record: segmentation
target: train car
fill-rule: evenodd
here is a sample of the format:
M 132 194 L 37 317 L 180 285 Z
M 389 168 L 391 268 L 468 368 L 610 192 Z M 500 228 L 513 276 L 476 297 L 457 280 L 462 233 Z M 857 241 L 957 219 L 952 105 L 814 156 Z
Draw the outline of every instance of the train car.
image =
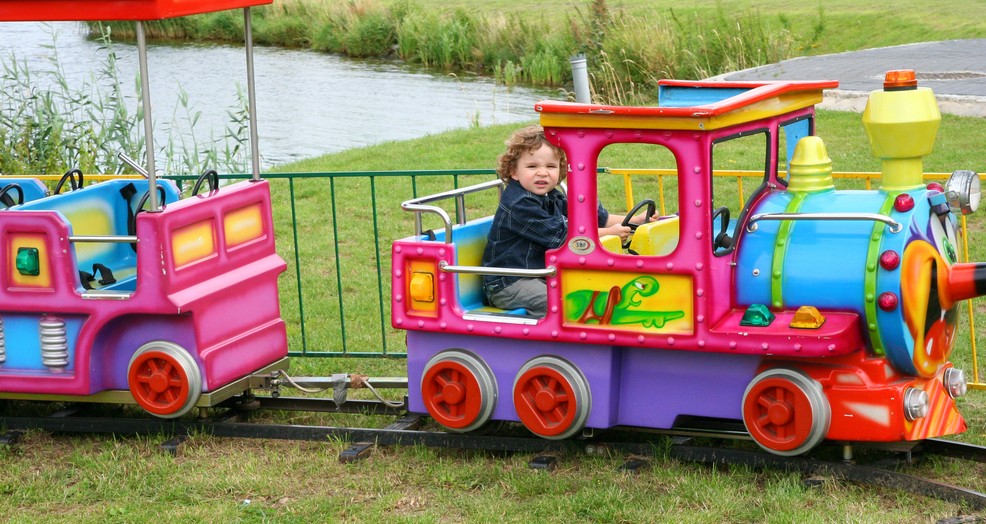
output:
M 954 400 L 965 393 L 964 375 L 948 360 L 954 341 L 956 302 L 986 293 L 986 265 L 955 262 L 955 214 L 974 211 L 980 195 L 978 174 L 958 170 L 946 185 L 923 183 L 922 157 L 930 153 L 940 117 L 932 92 L 915 84 L 913 72 L 888 72 L 885 90 L 872 93 L 863 120 L 874 151 L 883 163 L 881 188 L 870 190 L 836 190 L 824 142 L 814 134 L 815 106 L 837 82 L 661 82 L 657 107 L 626 107 L 547 101 L 536 104 L 547 138 L 567 153 L 568 236 L 565 245 L 547 252 L 545 270 L 520 270 L 479 266 L 492 217 L 452 220 L 436 202 L 501 187 L 498 181 L 407 201 L 403 208 L 416 214 L 416 234 L 393 243 L 392 325 L 406 331 L 410 410 L 426 414 L 451 431 L 473 432 L 493 421 L 517 421 L 542 438 L 562 439 L 595 429 L 622 427 L 674 429 L 702 420 L 741 420 L 758 445 L 778 455 L 800 455 L 825 440 L 845 442 L 900 442 L 959 433 L 967 428 Z M 677 211 L 635 228 L 629 247 L 597 235 L 598 159 L 603 149 L 617 143 L 656 148 L 673 156 L 677 175 Z M 549 310 L 543 319 L 484 305 L 479 281 L 482 273 L 546 278 Z M 729 161 L 731 143 L 750 141 L 764 171 L 760 185 L 732 210 L 725 192 L 713 183 L 713 168 Z M 438 214 L 445 228 L 428 235 L 420 230 L 422 214 Z
M 67 192 L 16 202 L 0 214 L 0 398 L 14 399 L 134 403 L 155 416 L 176 419 L 194 408 L 212 406 L 248 389 L 255 374 L 288 367 L 286 329 L 279 310 L 277 277 L 287 266 L 275 252 L 269 183 L 260 179 L 255 126 L 251 117 L 254 179 L 220 187 L 214 178 L 208 192 L 181 199 L 174 183 L 156 180 L 149 91 L 144 89 L 142 102 L 147 134 L 147 165 L 144 179 L 108 181 Z M 0 20 L 136 20 L 143 87 L 148 85 L 142 21 L 235 8 L 247 8 L 245 19 L 249 36 L 249 8 L 270 0 L 205 0 L 194 2 L 170 0 L 0 0 Z M 252 116 L 254 95 L 249 37 L 247 65 Z
M 50 192 L 45 184 L 38 179 L 34 178 L 0 177 L 0 209 L 6 209 L 28 202 L 49 196 Z

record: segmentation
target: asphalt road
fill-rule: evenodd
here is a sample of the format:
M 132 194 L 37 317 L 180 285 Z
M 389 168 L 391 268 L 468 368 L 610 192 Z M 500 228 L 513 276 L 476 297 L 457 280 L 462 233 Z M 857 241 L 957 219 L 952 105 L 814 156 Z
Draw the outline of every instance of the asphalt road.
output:
M 869 92 L 881 89 L 885 72 L 897 69 L 915 69 L 919 87 L 930 87 L 935 92 L 941 111 L 965 116 L 986 117 L 986 39 L 968 39 L 921 43 L 826 55 L 799 58 L 719 76 L 718 80 L 839 80 L 839 88 L 826 93 L 822 108 L 862 111 Z

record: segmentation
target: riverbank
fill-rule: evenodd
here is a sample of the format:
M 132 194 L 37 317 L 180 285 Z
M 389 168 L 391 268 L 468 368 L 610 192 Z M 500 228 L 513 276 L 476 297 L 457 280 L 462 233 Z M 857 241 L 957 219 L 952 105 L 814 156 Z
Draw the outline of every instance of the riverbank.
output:
M 569 56 L 578 53 L 587 53 L 596 102 L 631 104 L 652 101 L 656 81 L 662 78 L 699 79 L 772 63 L 789 58 L 932 40 L 971 38 L 986 34 L 986 15 L 986 7 L 974 0 L 949 0 L 929 10 L 926 2 L 907 0 L 896 2 L 834 0 L 815 5 L 795 4 L 781 0 L 737 1 L 699 0 L 684 8 L 668 0 L 623 0 L 617 4 L 599 0 L 577 2 L 554 0 L 525 5 L 497 0 L 477 6 L 474 2 L 427 0 L 385 2 L 376 0 L 340 3 L 312 0 L 280 0 L 254 10 L 254 38 L 259 44 L 303 48 L 355 57 L 390 57 L 431 68 L 491 76 L 508 85 L 566 86 L 570 81 Z M 242 17 L 234 11 L 159 22 L 148 27 L 151 38 L 241 41 Z M 132 23 L 113 27 L 116 36 L 132 32 Z

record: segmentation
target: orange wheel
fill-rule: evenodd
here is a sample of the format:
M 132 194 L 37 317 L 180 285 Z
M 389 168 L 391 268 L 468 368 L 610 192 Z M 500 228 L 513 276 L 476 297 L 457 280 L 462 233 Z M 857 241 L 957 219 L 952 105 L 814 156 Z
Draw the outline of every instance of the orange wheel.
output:
M 150 413 L 163 418 L 177 418 L 191 410 L 197 402 L 201 394 L 202 384 L 201 372 L 196 362 L 181 346 L 166 341 L 154 341 L 141 346 L 131 359 L 128 369 L 128 383 L 131 393 L 137 404 Z
M 591 408 L 591 396 L 587 381 L 578 369 L 570 363 L 555 357 L 542 356 L 531 360 L 521 368 L 515 380 L 513 391 L 514 406 L 521 421 L 531 432 L 548 439 L 563 439 L 573 435 L 584 427 Z
M 822 441 L 827 433 L 831 419 L 830 408 L 819 383 L 797 370 L 778 368 L 765 371 L 755 377 L 746 390 L 743 399 L 743 417 L 746 428 L 758 445 L 778 455 L 791 456 L 806 452 Z
M 491 417 L 495 406 L 497 395 L 496 383 L 491 372 L 482 360 L 470 353 L 460 350 L 448 350 L 435 355 L 426 365 L 421 384 L 422 399 L 430 415 L 440 424 L 453 431 L 466 432 L 474 430 L 484 425 Z

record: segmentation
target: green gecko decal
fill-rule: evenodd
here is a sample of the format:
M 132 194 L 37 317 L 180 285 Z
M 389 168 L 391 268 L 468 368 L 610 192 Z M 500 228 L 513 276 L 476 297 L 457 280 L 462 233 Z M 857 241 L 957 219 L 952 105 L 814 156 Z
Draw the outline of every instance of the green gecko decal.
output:
M 640 306 L 642 297 L 648 297 L 657 293 L 660 287 L 658 281 L 650 276 L 642 276 L 634 279 L 622 287 L 614 286 L 608 291 L 586 290 L 577 290 L 570 293 L 565 297 L 565 308 L 567 320 L 587 324 L 616 325 L 639 324 L 646 328 L 662 328 L 666 322 L 684 317 L 684 311 L 647 311 L 630 309 Z

